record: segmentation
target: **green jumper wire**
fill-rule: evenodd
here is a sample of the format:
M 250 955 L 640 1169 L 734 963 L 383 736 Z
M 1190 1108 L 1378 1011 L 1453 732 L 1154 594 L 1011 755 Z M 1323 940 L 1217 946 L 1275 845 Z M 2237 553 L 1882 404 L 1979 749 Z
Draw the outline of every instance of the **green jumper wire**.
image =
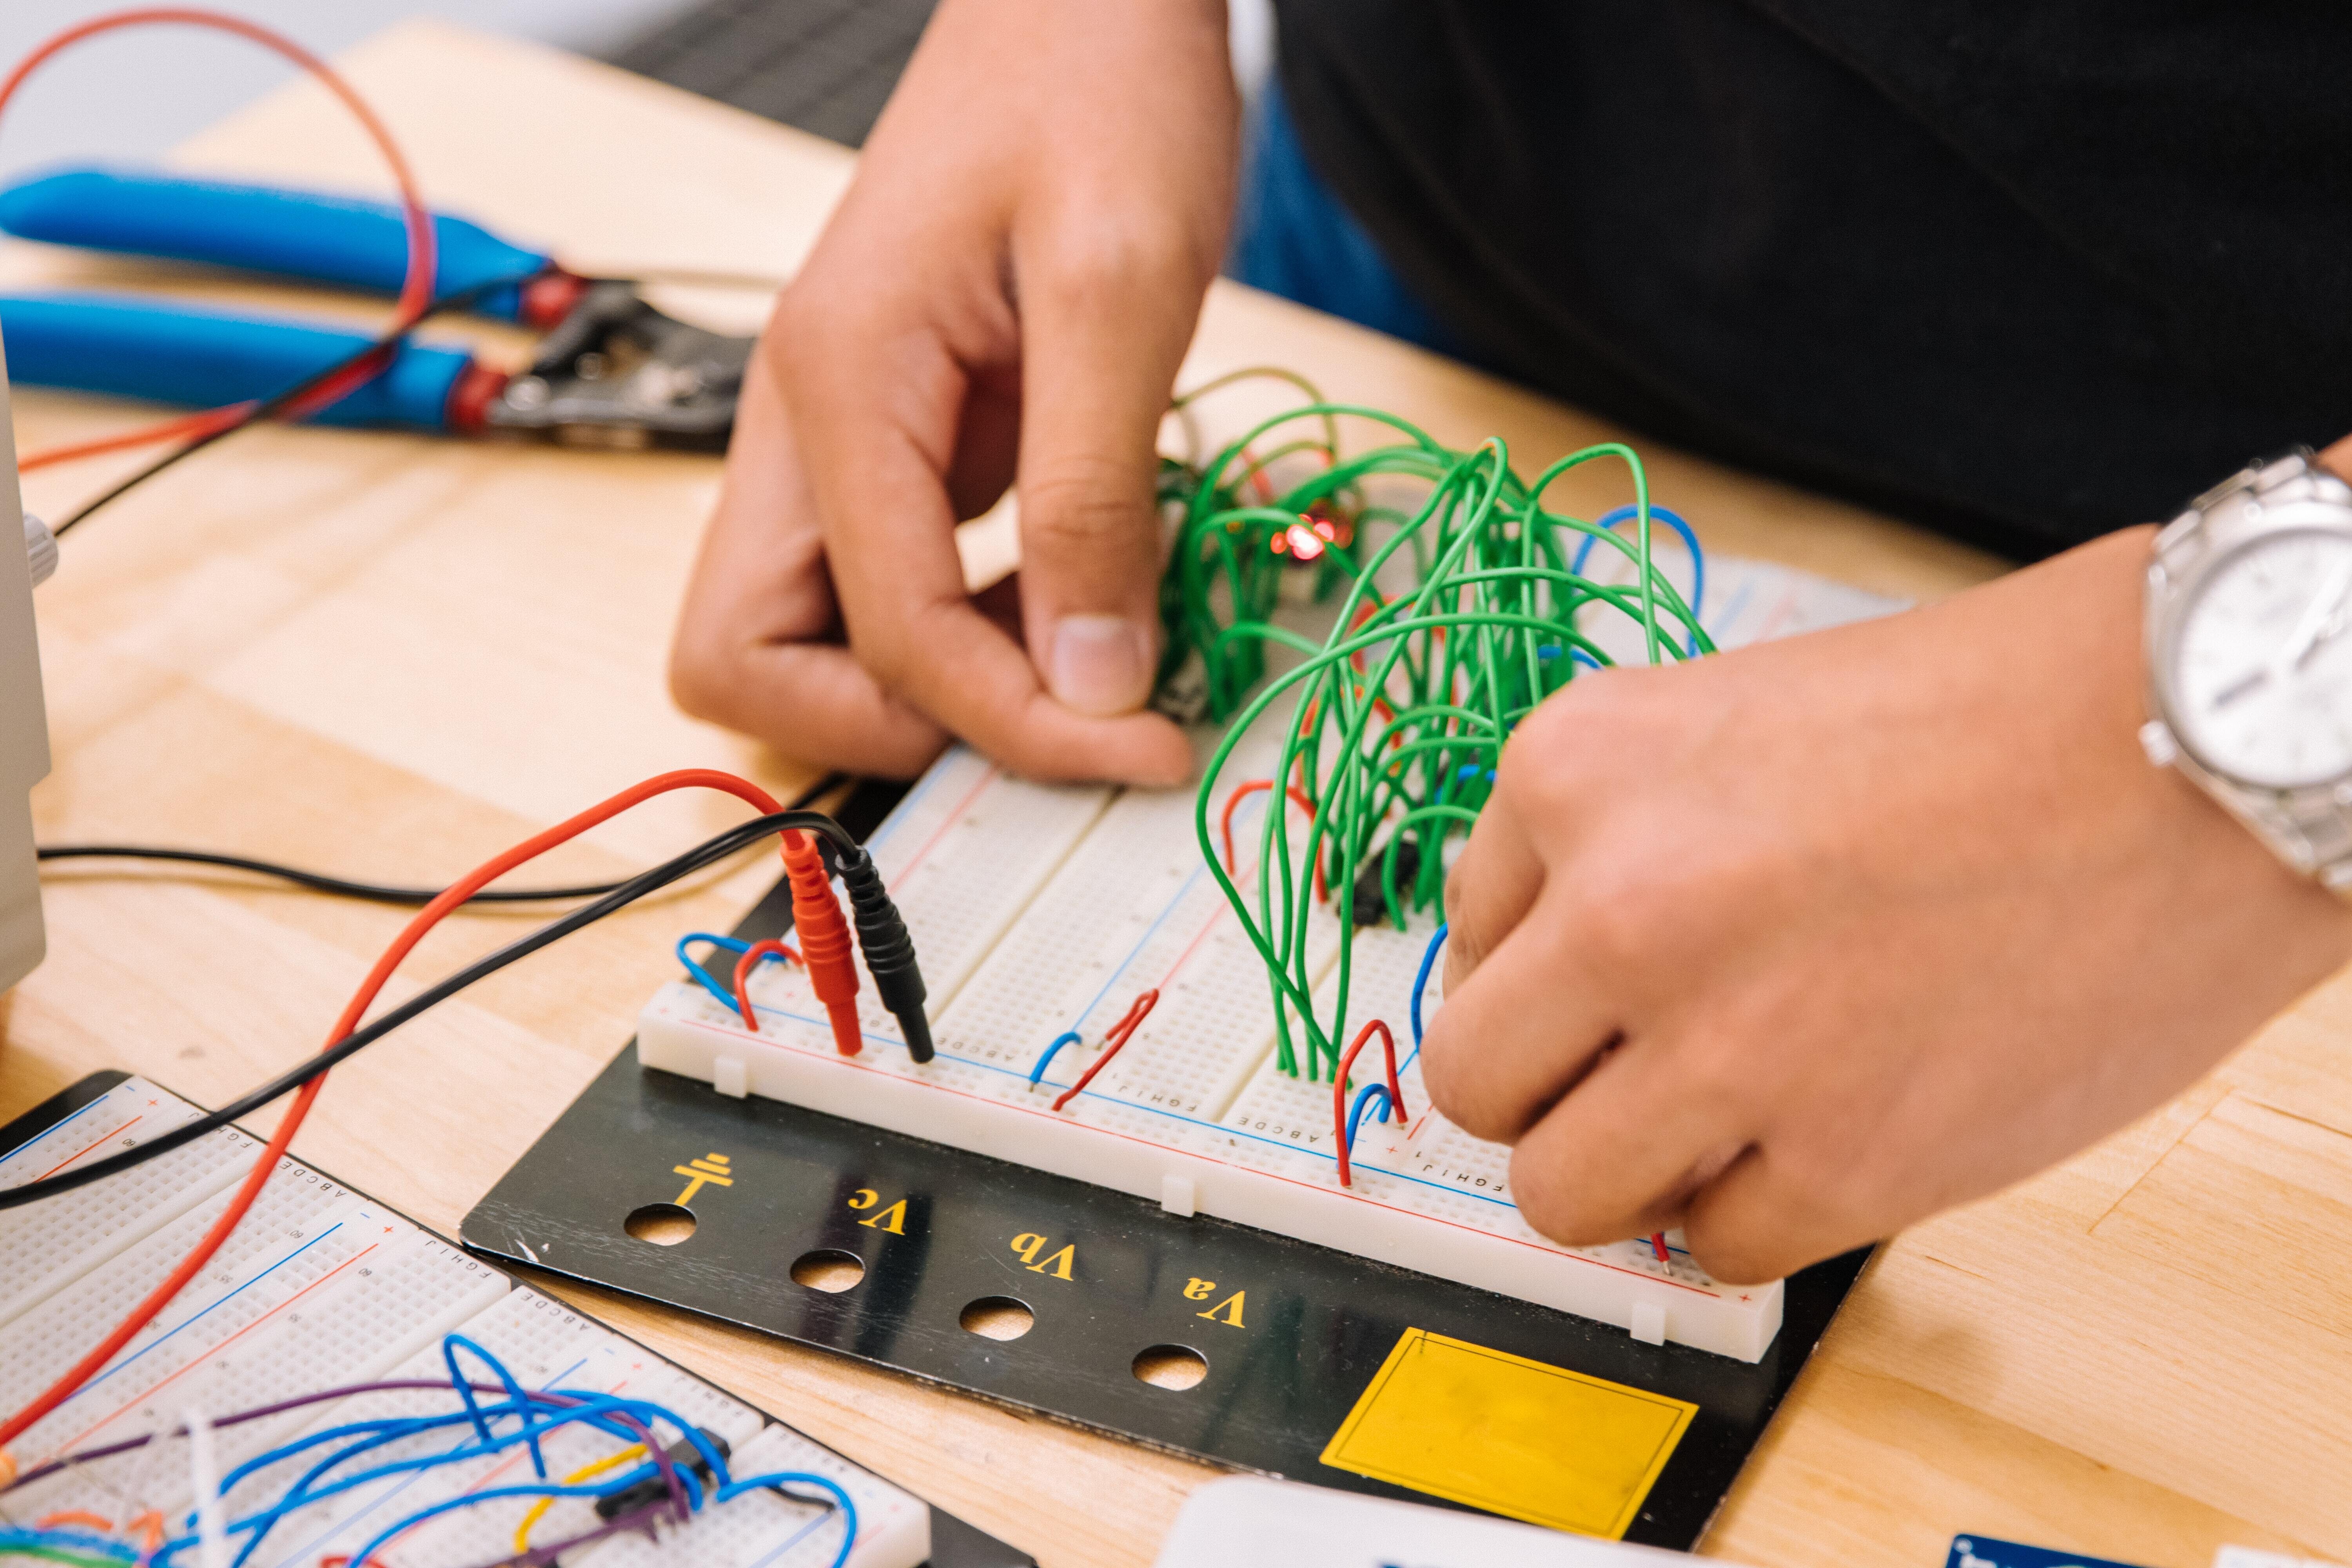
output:
M 1507 738 L 1528 711 L 1585 671 L 1614 662 L 1591 632 L 1592 617 L 1622 616 L 1639 627 L 1648 663 L 1714 649 L 1689 606 L 1653 562 L 1647 475 L 1631 447 L 1604 442 L 1562 458 L 1528 484 L 1517 475 L 1499 439 L 1466 452 L 1447 449 L 1410 423 L 1374 409 L 1318 402 L 1268 418 L 1204 464 L 1163 463 L 1160 500 L 1179 516 L 1160 601 L 1167 642 L 1161 689 L 1191 692 L 1207 718 L 1227 724 L 1196 799 L 1196 829 L 1205 860 L 1265 963 L 1273 988 L 1280 1070 L 1314 1080 L 1335 1069 L 1346 1037 L 1355 890 L 1368 866 L 1393 925 L 1442 898 L 1445 845 L 1476 822 Z M 1215 805 L 1234 784 L 1220 776 L 1240 737 L 1280 702 L 1283 745 L 1260 831 L 1257 886 L 1245 893 L 1226 871 L 1211 837 Z M 1562 474 L 1603 458 L 1623 463 L 1634 490 L 1633 537 L 1544 506 L 1542 499 Z M 1313 873 L 1319 860 L 1337 908 L 1339 973 L 1330 1018 L 1317 1016 L 1309 959 Z M 1330 632 L 1318 643 L 1275 623 L 1286 579 L 1310 573 L 1312 598 L 1337 610 Z M 1620 553 L 1633 567 L 1632 584 L 1605 584 L 1569 565 L 1586 537 Z M 1342 458 L 1337 426 L 1341 417 L 1372 422 L 1402 439 Z M 1373 503 L 1366 486 L 1402 479 L 1428 486 L 1416 510 Z M 1272 494 L 1274 464 L 1309 451 L 1325 457 L 1324 468 Z M 1317 807 L 1302 834 L 1292 827 L 1283 785 L 1299 784 Z M 1276 548 L 1304 528 L 1320 546 L 1310 561 Z M 1297 664 L 1267 679 L 1271 650 L 1297 655 Z

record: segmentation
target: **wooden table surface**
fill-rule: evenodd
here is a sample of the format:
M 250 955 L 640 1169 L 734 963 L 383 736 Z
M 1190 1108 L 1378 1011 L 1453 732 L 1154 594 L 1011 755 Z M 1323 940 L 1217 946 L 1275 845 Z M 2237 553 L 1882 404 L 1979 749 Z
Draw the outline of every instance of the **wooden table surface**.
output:
M 509 448 L 383 434 L 269 428 L 243 435 L 138 492 L 73 535 L 37 601 L 57 770 L 34 797 L 43 839 L 126 838 L 246 850 L 363 876 L 430 882 L 646 773 L 693 764 L 744 770 L 781 794 L 808 771 L 677 713 L 663 687 L 668 626 L 719 474 L 715 458 Z M 2352 1560 L 2352 994 L 2340 981 L 2313 996 L 2174 1106 L 2054 1173 L 1900 1237 L 1866 1276 L 1720 1518 L 1706 1549 L 1752 1564 L 1927 1565 L 1966 1531 L 2179 1568 L 2201 1568 L 2223 1542 Z M 421 24 L 382 36 L 347 63 L 413 156 L 430 201 L 552 247 L 581 269 L 706 268 L 786 275 L 811 244 L 854 163 L 840 148 L 606 68 L 522 45 Z M 49 959 L 1 1005 L 0 1120 L 97 1068 L 131 1068 L 215 1104 L 312 1048 L 401 914 L 234 881 L 72 870 L 48 883 Z M 446 1232 L 613 1055 L 685 927 L 729 921 L 771 879 L 763 859 L 603 924 L 480 986 L 337 1072 L 297 1152 Z M 1149 1563 L 1177 1505 L 1211 1470 L 752 1335 L 558 1285 L 621 1327 L 1057 1567 Z M 1608 433 L 1601 423 L 1339 322 L 1221 283 L 1187 374 L 1268 361 L 1304 370 L 1339 397 L 1393 408 L 1464 445 L 1496 432 L 1533 463 Z M 1647 446 L 1657 492 L 1702 523 L 1714 548 L 1784 561 L 1883 591 L 1930 596 L 1990 574 L 1998 563 L 1854 510 Z M 319 89 L 293 85 L 184 148 L 188 168 L 381 191 L 368 148 Z M 378 316 L 383 307 L 19 246 L 0 252 L 0 284 L 68 278 Z M 740 815 L 730 801 L 669 799 L 608 826 L 545 868 L 598 877 L 655 859 Z M 15 406 L 21 451 L 125 426 L 146 412 L 27 390 Z M 404 972 L 425 979 L 520 931 L 524 916 L 453 920 Z M 54 517 L 131 462 L 105 458 L 31 476 L 27 504 Z M 740 294 L 699 302 L 749 321 L 762 302 Z M 516 357 L 521 339 L 461 326 L 493 353 Z

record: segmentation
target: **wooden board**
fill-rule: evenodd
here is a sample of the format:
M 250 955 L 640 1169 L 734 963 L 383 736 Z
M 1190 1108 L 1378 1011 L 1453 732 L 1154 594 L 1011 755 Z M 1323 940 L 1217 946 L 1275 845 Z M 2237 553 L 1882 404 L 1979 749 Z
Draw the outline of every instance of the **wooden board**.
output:
M 662 684 L 668 626 L 719 470 L 712 458 L 509 450 L 364 433 L 262 430 L 206 454 L 75 534 L 39 603 L 58 772 L 35 797 L 45 838 L 114 837 L 239 848 L 368 875 L 434 879 L 648 772 L 698 763 L 743 769 L 782 792 L 807 771 L 676 713 Z M 2054 1173 L 1900 1237 L 1865 1279 L 1717 1525 L 1708 1550 L 1756 1564 L 1924 1565 L 1964 1530 L 2179 1568 L 2201 1568 L 2224 1541 L 2352 1559 L 2352 988 L 2326 986 L 2173 1107 Z M 349 68 L 408 146 L 432 199 L 595 269 L 672 266 L 787 273 L 809 246 L 852 167 L 840 149 L 633 78 L 527 46 L 417 24 L 355 50 Z M 138 1068 L 218 1101 L 312 1047 L 399 915 L 295 894 L 78 872 L 50 885 L 50 961 L 0 1006 L 0 1119 L 100 1066 Z M 766 865 L 740 867 L 515 968 L 337 1074 L 299 1152 L 446 1231 L 600 1068 L 670 963 L 665 940 L 684 923 L 729 924 L 772 878 Z M 578 1291 L 605 1319 L 1055 1565 L 1144 1563 L 1202 1468 L 720 1327 Z M 1602 423 L 1312 312 L 1221 284 L 1196 343 L 1192 374 L 1270 360 L 1312 374 L 1334 395 L 1403 411 L 1451 441 L 1498 433 L 1530 458 L 1613 433 Z M 1712 542 L 1893 592 L 1931 595 L 1990 575 L 1995 562 L 1860 513 L 1645 444 L 1660 494 L 1699 521 Z M 187 167 L 381 190 L 368 151 L 320 93 L 291 86 L 188 145 Z M 609 826 L 549 869 L 592 876 L 643 862 L 733 816 L 719 802 L 674 802 Z M 25 450 L 135 423 L 143 410 L 24 393 L 16 430 Z M 14 246 L 0 254 L 0 280 L 156 281 L 152 269 Z M 409 966 L 425 977 L 521 930 L 519 916 L 454 921 Z M 59 513 L 126 464 L 103 458 L 28 480 L 34 510 Z M 367 313 L 380 307 L 183 274 L 173 283 L 219 299 Z M 477 329 L 494 353 L 519 353 L 520 339 Z

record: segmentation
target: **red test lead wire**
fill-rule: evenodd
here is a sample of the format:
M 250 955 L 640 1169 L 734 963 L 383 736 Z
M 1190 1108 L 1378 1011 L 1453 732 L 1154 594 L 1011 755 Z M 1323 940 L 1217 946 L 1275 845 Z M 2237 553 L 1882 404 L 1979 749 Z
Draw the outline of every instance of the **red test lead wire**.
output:
M 352 1033 L 394 971 L 431 929 L 488 884 L 524 863 L 651 797 L 680 789 L 707 788 L 735 795 L 766 816 L 782 811 L 779 802 L 754 784 L 721 771 L 696 769 L 673 772 L 645 781 L 497 856 L 445 889 L 414 917 L 372 968 L 327 1037 L 329 1050 Z M 164 1281 L 138 1304 L 93 1350 L 56 1383 L 0 1425 L 0 1476 L 16 1470 L 5 1447 L 69 1398 L 158 1315 L 214 1258 L 257 1201 L 325 1084 L 324 1073 L 304 1086 L 222 1215 Z M 788 874 L 793 877 L 795 913 L 801 913 L 803 871 L 799 868 L 814 863 L 834 926 L 843 926 L 841 911 L 822 877 L 822 859 L 807 835 L 787 828 L 781 835 Z M 838 1038 L 845 1021 L 831 1001 L 826 1004 Z M 853 972 L 847 1026 L 856 1027 Z
M 193 26 L 228 33 L 268 48 L 307 71 L 350 110 L 389 165 L 398 190 L 407 237 L 406 270 L 396 307 L 396 330 L 404 331 L 422 320 L 432 303 L 436 268 L 433 224 L 404 154 L 379 117 L 327 63 L 298 43 L 257 23 L 228 14 L 194 7 L 152 7 L 121 11 L 92 18 L 55 34 L 26 55 L 0 84 L 0 115 L 26 78 L 54 56 L 92 36 L 130 27 L 160 25 Z M 235 405 L 179 417 L 111 437 L 26 455 L 18 463 L 21 471 L 180 437 L 202 437 L 239 424 L 250 412 L 251 405 Z M 381 354 L 365 358 L 320 384 L 282 413 L 296 421 L 340 400 L 381 372 L 388 357 Z

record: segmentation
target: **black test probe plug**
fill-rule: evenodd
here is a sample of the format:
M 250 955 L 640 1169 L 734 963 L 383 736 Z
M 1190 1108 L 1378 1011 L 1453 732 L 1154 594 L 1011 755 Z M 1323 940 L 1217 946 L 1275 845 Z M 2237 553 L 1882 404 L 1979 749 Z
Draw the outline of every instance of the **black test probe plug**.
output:
M 828 841 L 837 872 L 849 897 L 860 951 L 885 1008 L 897 1019 L 914 1062 L 928 1063 L 936 1054 L 924 1007 L 927 994 L 909 932 L 869 855 L 860 847 Z

